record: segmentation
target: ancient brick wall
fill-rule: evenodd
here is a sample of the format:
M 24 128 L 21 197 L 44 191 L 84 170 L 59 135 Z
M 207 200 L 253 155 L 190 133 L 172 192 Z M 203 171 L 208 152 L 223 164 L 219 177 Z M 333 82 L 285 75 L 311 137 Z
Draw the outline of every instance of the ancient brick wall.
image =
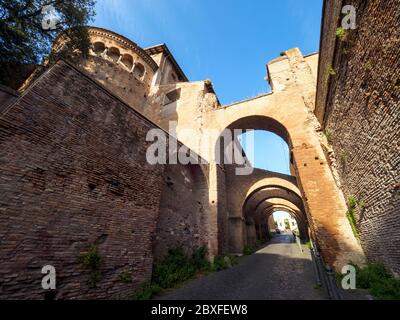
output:
M 9 111 L 0 115 L 0 225 L 1 235 L 0 258 L 0 298 L 24 298 L 43 299 L 45 294 L 41 286 L 42 275 L 41 270 L 44 265 L 54 265 L 57 273 L 57 285 L 56 298 L 111 298 L 117 295 L 127 296 L 151 275 L 153 258 L 151 241 L 155 230 L 162 185 L 162 167 L 148 165 L 145 155 L 148 144 L 145 140 L 146 134 L 154 125 L 71 66 L 61 61 L 30 87 Z M 99 281 L 96 289 L 89 289 L 87 282 L 92 272 L 81 264 L 79 257 L 96 243 L 101 260 Z M 132 276 L 133 283 L 122 283 L 120 276 L 127 273 Z
M 207 215 L 209 215 L 209 204 L 207 178 L 207 171 L 206 167 L 203 168 L 199 165 L 191 165 L 171 164 L 167 166 L 163 176 L 162 187 L 162 192 L 159 215 L 157 219 L 157 231 L 155 237 L 153 250 L 155 259 L 159 259 L 166 255 L 169 249 L 179 248 L 183 248 L 186 253 L 190 255 L 194 249 L 208 245 L 208 237 L 207 228 L 208 226 Z
M 357 213 L 357 223 L 363 247 L 367 256 L 371 260 L 383 262 L 395 275 L 400 276 L 400 196 L 400 44 L 400 1 L 396 0 L 360 1 L 344 1 L 343 4 L 354 4 L 357 11 L 357 30 L 349 30 L 345 39 L 336 41 L 333 62 L 326 61 L 321 72 L 331 66 L 336 72 L 336 76 L 325 75 L 329 86 L 325 108 L 325 132 L 332 144 L 335 152 L 340 179 L 346 197 L 355 196 L 366 205 L 364 210 L 361 205 Z M 329 37 L 324 34 L 322 48 Z

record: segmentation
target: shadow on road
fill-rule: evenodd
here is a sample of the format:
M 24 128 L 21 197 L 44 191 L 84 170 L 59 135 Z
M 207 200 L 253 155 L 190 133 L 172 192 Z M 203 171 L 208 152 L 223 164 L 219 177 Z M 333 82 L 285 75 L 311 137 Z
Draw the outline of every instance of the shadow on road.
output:
M 202 278 L 193 280 L 185 284 L 180 288 L 158 297 L 159 300 L 299 300 L 313 300 L 328 299 L 324 289 L 317 288 L 310 253 L 307 247 L 303 245 L 303 252 L 301 252 L 298 244 L 294 243 L 292 235 L 282 234 L 274 238 L 271 243 L 251 256 L 242 257 L 239 264 L 230 269 L 208 275 Z

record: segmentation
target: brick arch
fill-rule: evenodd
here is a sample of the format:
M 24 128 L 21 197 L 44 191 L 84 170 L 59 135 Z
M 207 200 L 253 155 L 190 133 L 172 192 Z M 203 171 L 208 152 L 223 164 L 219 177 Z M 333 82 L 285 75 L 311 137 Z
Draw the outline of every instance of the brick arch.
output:
M 279 211 L 283 211 L 289 213 L 296 221 L 299 228 L 301 239 L 308 239 L 308 222 L 305 213 L 299 208 L 295 205 L 283 199 L 276 198 L 272 198 L 265 201 L 264 205 L 260 207 L 259 213 L 256 216 L 256 218 L 264 217 L 268 220 L 269 217 L 275 212 Z
M 234 130 L 259 130 L 271 132 L 277 135 L 285 141 L 288 146 L 290 151 L 292 147 L 292 143 L 289 132 L 285 126 L 280 122 L 275 119 L 271 116 L 257 115 L 247 115 L 249 116 L 239 117 L 233 121 L 225 123 L 217 132 L 219 132 L 218 136 L 214 136 L 215 140 L 214 145 L 214 149 L 213 160 L 217 159 L 221 159 L 221 150 L 223 151 L 228 145 L 223 143 L 227 143 L 223 140 L 229 132 L 232 138 L 235 143 L 239 143 L 235 134 Z M 240 114 L 240 112 L 233 114 L 235 115 Z M 219 163 L 222 165 L 225 163 Z
M 249 243 L 254 244 L 258 237 L 257 232 L 262 224 L 261 220 L 263 215 L 269 215 L 273 213 L 275 209 L 273 208 L 282 208 L 296 218 L 303 239 L 307 237 L 308 222 L 306 216 L 302 199 L 298 194 L 284 187 L 275 185 L 267 185 L 256 189 L 247 197 L 243 206 L 243 218 L 247 221 L 258 221 L 255 223 L 248 223 L 245 231 L 247 235 L 243 238 Z
M 262 202 L 269 199 L 273 198 L 277 198 L 284 199 L 288 201 L 304 212 L 304 207 L 302 199 L 297 195 L 291 191 L 285 188 L 278 186 L 266 186 L 253 193 L 247 198 L 243 207 L 243 217 L 251 216 L 253 211 L 255 213 Z

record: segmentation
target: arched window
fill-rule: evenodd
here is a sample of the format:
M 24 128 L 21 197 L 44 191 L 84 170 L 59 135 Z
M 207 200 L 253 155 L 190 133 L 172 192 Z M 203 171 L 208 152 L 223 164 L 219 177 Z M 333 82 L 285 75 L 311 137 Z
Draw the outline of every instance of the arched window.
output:
M 116 63 L 119 59 L 120 55 L 120 52 L 118 48 L 113 47 L 109 49 L 107 53 L 108 57 L 114 62 Z
M 132 56 L 128 54 L 124 54 L 121 60 L 121 63 L 129 70 L 127 71 L 131 71 L 133 66 L 133 58 Z
M 142 80 L 143 77 L 145 73 L 145 67 L 140 63 L 136 63 L 135 68 L 134 66 L 133 74 L 137 79 Z
M 104 52 L 106 48 L 104 43 L 100 42 L 95 42 L 92 47 L 92 49 L 95 54 L 99 56 Z

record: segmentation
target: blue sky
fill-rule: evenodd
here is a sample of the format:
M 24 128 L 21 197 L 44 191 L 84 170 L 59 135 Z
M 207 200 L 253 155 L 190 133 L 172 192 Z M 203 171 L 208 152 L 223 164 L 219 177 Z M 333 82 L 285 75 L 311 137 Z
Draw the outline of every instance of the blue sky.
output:
M 142 47 L 146 47 L 161 43 L 166 43 L 190 80 L 198 80 L 211 79 L 222 105 L 224 105 L 271 91 L 265 79 L 267 62 L 279 56 L 282 51 L 298 46 L 304 55 L 319 51 L 319 43 L 322 6 L 322 0 L 309 0 L 305 1 L 291 0 L 130 0 L 97 0 L 96 10 L 97 15 L 93 25 L 112 30 L 129 38 Z M 283 165 L 284 158 L 280 138 L 270 133 L 256 133 L 254 166 L 288 174 L 287 166 Z M 274 155 L 273 159 L 268 155 Z

